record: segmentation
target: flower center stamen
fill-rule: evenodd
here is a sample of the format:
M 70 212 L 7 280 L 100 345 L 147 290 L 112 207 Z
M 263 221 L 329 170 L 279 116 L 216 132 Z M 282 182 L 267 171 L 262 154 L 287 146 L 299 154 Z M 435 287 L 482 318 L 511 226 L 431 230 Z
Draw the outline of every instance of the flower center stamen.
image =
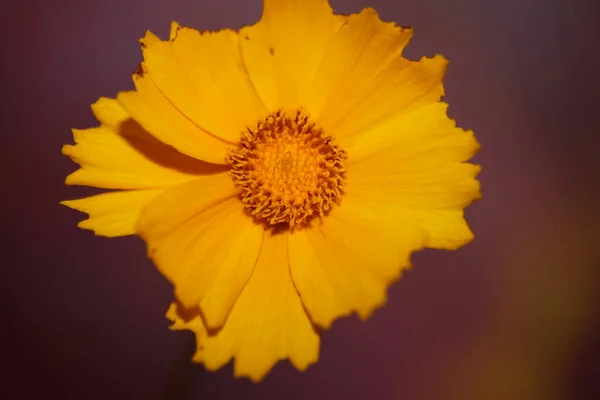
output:
M 332 137 L 326 135 L 300 111 L 291 116 L 282 111 L 278 111 L 268 116 L 253 129 L 248 129 L 243 133 L 238 148 L 230 152 L 227 159 L 232 167 L 230 173 L 236 186 L 242 190 L 241 197 L 245 206 L 256 219 L 272 225 L 286 223 L 293 227 L 306 223 L 313 216 L 324 216 L 334 203 L 339 203 L 345 181 L 345 161 L 347 157 L 347 152 L 334 144 Z

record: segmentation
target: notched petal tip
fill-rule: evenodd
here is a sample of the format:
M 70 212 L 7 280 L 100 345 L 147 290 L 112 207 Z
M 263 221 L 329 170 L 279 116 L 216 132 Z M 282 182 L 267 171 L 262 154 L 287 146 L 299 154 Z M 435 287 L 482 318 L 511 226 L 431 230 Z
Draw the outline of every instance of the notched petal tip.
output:
M 478 153 L 481 151 L 482 147 L 480 143 L 477 139 L 473 130 L 466 130 L 467 134 L 468 134 L 471 141 L 472 141 L 472 145 L 471 152 L 470 156 L 464 160 L 462 161 L 468 161 Z M 481 165 L 480 168 L 481 170 Z
M 422 57 L 422 59 L 424 59 L 435 60 L 441 67 L 446 68 L 447 68 L 450 62 L 450 60 L 447 56 L 437 53 L 432 57 Z
M 468 244 L 472 242 L 475 238 L 475 236 L 471 229 L 467 225 L 466 231 L 467 229 L 467 233 L 463 236 L 462 241 L 456 243 L 455 247 L 450 247 L 447 249 L 451 250 L 455 250 L 467 245 Z
M 73 205 L 74 200 L 63 200 L 58 203 L 60 204 L 67 207 L 72 209 L 76 209 Z
M 370 18 L 374 18 L 378 19 L 382 22 L 379 16 L 379 13 L 372 7 L 366 7 L 362 9 L 359 14 L 363 14 L 365 16 Z
M 135 70 L 132 75 L 132 79 L 135 85 L 139 79 L 143 78 L 145 73 L 146 73 L 146 69 L 144 64 L 143 62 L 139 64 Z
M 413 265 L 410 261 L 402 262 L 402 268 L 398 270 L 395 276 L 393 276 L 386 280 L 385 285 L 382 291 L 381 296 L 379 299 L 369 304 L 367 307 L 359 308 L 354 312 L 361 322 L 365 322 L 371 318 L 378 310 L 386 306 L 388 299 L 388 291 L 391 286 L 400 280 L 404 272 L 412 269 Z M 411 254 L 419 251 L 425 248 L 425 237 L 423 237 L 421 243 L 422 244 L 414 245 Z M 336 319 L 342 317 L 342 315 L 336 318 Z M 410 253 L 408 257 L 410 258 Z
M 473 187 L 471 191 L 472 195 L 471 199 L 464 205 L 464 209 L 465 208 L 474 203 L 482 199 L 481 187 L 481 183 L 479 179 L 477 179 L 482 170 L 482 166 L 477 164 L 473 164 L 467 163 L 471 168 L 471 173 L 472 183 Z
M 178 32 L 183 26 L 178 23 L 179 22 L 173 21 L 172 21 L 170 29 L 169 40 L 174 40 L 177 36 Z
M 86 129 L 80 129 L 72 128 L 71 131 L 73 137 L 74 143 L 78 144 L 82 141 L 83 137 L 85 134 Z M 73 148 L 76 146 L 70 145 L 65 145 L 64 144 L 63 149 L 64 151 L 65 146 L 69 146 Z M 87 128 L 90 129 L 94 129 L 92 128 Z M 69 151 L 71 150 L 66 150 Z
M 153 45 L 161 42 L 160 38 L 154 34 L 149 30 L 147 30 L 143 38 L 140 38 L 138 41 L 143 49 L 145 49 Z
M 119 125 L 130 117 L 124 108 L 114 98 L 100 97 L 97 101 L 90 106 L 93 114 L 100 123 L 114 130 L 117 130 Z
M 138 64 L 135 70 L 132 74 L 132 80 L 136 89 L 137 90 L 141 80 L 147 76 L 148 72 L 147 66 L 144 60 Z M 121 91 L 117 92 L 115 99 L 120 106 L 124 107 L 119 100 L 119 95 L 123 93 L 127 93 L 136 92 L 135 91 Z
M 404 26 L 400 25 L 395 21 L 385 21 L 381 19 L 377 11 L 371 7 L 363 8 L 360 13 L 351 15 L 350 18 L 355 18 L 362 23 L 353 25 L 353 29 L 357 29 L 363 24 L 367 24 L 375 22 L 375 24 L 380 24 L 391 30 L 387 32 L 396 36 L 402 37 L 403 41 L 402 50 L 408 45 L 414 33 L 414 29 L 410 26 Z M 347 19 L 344 24 L 348 24 L 351 19 Z
M 115 237 L 120 235 L 113 234 L 111 235 L 109 231 L 108 234 L 104 234 L 100 233 L 96 226 L 89 220 L 93 217 L 90 212 L 80 205 L 81 199 L 79 200 L 64 200 L 59 202 L 59 204 L 80 212 L 86 215 L 86 219 L 82 220 L 77 223 L 77 227 L 84 230 L 89 230 L 93 232 L 95 236 Z M 72 174 L 67 177 L 66 184 L 73 184 L 67 182 Z
M 253 370 L 250 372 L 242 367 L 238 367 L 239 364 L 235 358 L 234 361 L 234 370 L 233 374 L 235 379 L 247 379 L 256 384 L 262 382 L 271 370 L 273 369 L 274 365 L 273 365 L 267 369 L 261 370 Z
M 397 30 L 403 31 L 407 34 L 409 34 L 409 39 L 413 33 L 413 28 L 410 26 L 404 26 L 400 25 L 395 21 L 386 21 L 382 20 L 377 10 L 371 7 L 365 7 L 357 14 L 351 14 L 354 16 L 360 15 L 363 17 L 376 19 L 381 23 L 388 26 L 392 27 Z
M 436 54 L 432 57 L 424 56 L 419 59 L 420 60 L 416 62 L 421 65 L 424 73 L 430 74 L 433 76 L 439 76 L 440 80 L 440 84 L 443 96 L 443 78 L 447 71 L 450 62 L 448 58 L 440 54 Z
M 134 227 L 139 215 L 141 209 L 162 191 L 159 189 L 147 189 L 145 190 L 121 191 L 115 191 L 107 192 L 79 199 L 61 201 L 60 204 L 81 212 L 87 214 L 88 218 L 78 223 L 79 228 L 93 231 L 97 236 L 114 237 L 133 235 L 135 232 Z
M 314 327 L 315 331 L 322 331 L 331 329 L 332 325 L 337 321 L 356 314 L 350 307 L 342 311 L 339 311 L 334 314 L 320 315 L 318 319 L 313 316 L 307 309 L 306 311 L 307 315 L 311 321 Z
M 70 145 L 66 144 L 68 145 L 63 145 L 61 148 L 61 153 L 66 156 L 70 157 L 72 155 L 74 147 L 75 147 L 74 145 Z
M 69 186 L 75 186 L 79 185 L 82 186 L 86 186 L 86 184 L 85 180 L 80 179 L 79 176 L 80 175 L 79 171 L 81 171 L 81 168 L 66 176 L 64 183 Z
M 92 111 L 98 120 L 98 114 L 102 114 L 102 110 L 106 109 L 110 109 L 113 108 L 113 105 L 115 101 L 114 99 L 102 96 L 101 95 L 94 103 L 90 105 L 90 107 Z
M 423 57 L 423 58 L 431 60 L 435 62 L 442 68 L 446 69 L 448 66 L 450 62 L 449 58 L 441 54 L 436 54 L 432 57 Z
M 238 379 L 247 379 L 253 383 L 257 384 L 262 382 L 271 372 L 273 369 L 283 361 L 288 362 L 294 366 L 299 372 L 306 372 L 310 366 L 316 364 L 319 360 L 319 352 L 317 351 L 315 355 L 310 360 L 306 360 L 302 362 L 297 362 L 296 360 L 288 358 L 281 358 L 270 364 L 264 364 L 260 367 L 244 365 L 244 363 L 240 362 L 238 358 L 233 359 L 234 372 L 233 373 L 234 377 Z M 222 367 L 222 365 L 220 365 L 215 368 L 210 368 L 204 364 L 208 370 L 214 371 Z
M 432 57 L 422 57 L 419 63 L 421 63 L 426 71 L 434 76 L 436 75 L 440 77 L 440 80 L 437 94 L 439 95 L 438 100 L 445 96 L 445 89 L 443 79 L 445 77 L 450 62 L 448 58 L 440 54 L 437 54 Z
M 445 250 L 456 250 L 468 244 L 473 241 L 475 237 L 464 217 L 464 214 L 461 210 L 460 215 L 461 215 L 460 220 L 456 222 L 452 230 L 451 234 L 444 238 L 440 237 L 436 238 L 435 243 L 430 243 L 429 247 Z
M 179 301 L 174 301 L 170 306 L 165 315 L 165 317 L 173 323 L 171 326 L 174 330 L 181 329 L 185 329 L 185 326 L 193 322 L 193 320 L 200 317 L 200 310 L 196 307 L 187 308 Z
M 384 306 L 387 302 L 387 293 L 381 300 L 375 303 L 369 305 L 369 307 L 364 309 L 359 309 L 355 312 L 361 322 L 366 322 L 376 311 Z

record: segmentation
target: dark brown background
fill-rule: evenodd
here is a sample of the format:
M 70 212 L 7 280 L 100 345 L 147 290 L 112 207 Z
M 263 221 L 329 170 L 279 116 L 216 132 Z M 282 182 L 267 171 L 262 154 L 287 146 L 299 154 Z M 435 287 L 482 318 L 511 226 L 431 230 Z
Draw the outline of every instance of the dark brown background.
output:
M 351 14 L 370 4 L 386 19 L 414 27 L 416 33 L 407 54 L 411 59 L 440 52 L 452 59 L 446 82 L 450 112 L 462 126 L 474 129 L 484 149 L 475 159 L 482 164 L 483 200 L 468 209 L 468 216 L 477 240 L 458 252 L 421 252 L 414 257 L 415 268 L 391 289 L 389 304 L 365 324 L 353 318 L 338 322 L 323 336 L 320 362 L 301 375 L 281 362 L 260 386 L 232 378 L 231 366 L 215 374 L 189 363 L 193 345 L 191 333 L 169 331 L 163 315 L 171 300 L 171 288 L 146 258 L 143 243 L 136 238 L 104 239 L 74 227 L 83 216 L 58 205 L 58 201 L 91 193 L 83 188 L 65 187 L 61 182 L 76 166 L 59 152 L 62 144 L 71 142 L 70 127 L 84 128 L 96 124 L 88 106 L 98 98 L 132 88 L 130 77 L 141 58 L 137 40 L 148 28 L 165 38 L 171 19 L 202 29 L 236 28 L 257 21 L 261 7 L 259 0 L 104 0 L 2 1 L 0 85 L 2 204 L 2 267 L 0 302 L 3 306 L 0 398 L 149 399 L 306 399 L 317 398 L 438 400 L 575 400 L 600 398 L 600 353 L 598 212 L 600 53 L 599 7 L 595 1 L 519 0 L 409 0 L 331 1 L 337 11 Z

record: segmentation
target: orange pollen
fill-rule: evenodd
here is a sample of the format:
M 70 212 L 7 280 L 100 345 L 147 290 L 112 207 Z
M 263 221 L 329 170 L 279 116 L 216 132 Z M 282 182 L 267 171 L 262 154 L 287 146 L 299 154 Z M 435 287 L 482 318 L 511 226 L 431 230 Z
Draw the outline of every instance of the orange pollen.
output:
M 231 165 L 230 173 L 236 186 L 242 190 L 241 199 L 245 206 L 256 219 L 272 225 L 286 223 L 293 227 L 304 224 L 312 217 L 325 215 L 334 203 L 339 203 L 345 181 L 345 163 L 348 153 L 334 144 L 332 137 L 324 135 L 323 130 L 317 127 L 300 110 L 291 116 L 281 111 L 276 111 L 257 124 L 256 129 L 247 129 L 242 135 L 238 148 L 228 154 L 227 160 Z

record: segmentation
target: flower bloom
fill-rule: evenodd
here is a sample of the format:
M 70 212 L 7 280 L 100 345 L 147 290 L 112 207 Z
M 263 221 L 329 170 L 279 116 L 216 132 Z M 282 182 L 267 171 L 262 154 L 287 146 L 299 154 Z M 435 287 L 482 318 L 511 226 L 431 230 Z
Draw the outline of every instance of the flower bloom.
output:
M 149 255 L 163 275 L 173 284 L 176 300 L 167 313 L 174 329 L 191 329 L 198 339 L 194 360 L 214 371 L 234 358 L 234 374 L 260 381 L 278 360 L 288 359 L 301 371 L 319 358 L 319 331 L 329 327 L 336 318 L 355 313 L 363 320 L 386 301 L 386 290 L 410 264 L 410 253 L 423 248 L 456 249 L 474 238 L 463 217 L 463 208 L 479 197 L 478 166 L 466 163 L 480 148 L 471 131 L 460 130 L 447 115 L 447 104 L 440 102 L 447 60 L 442 55 L 411 62 L 401 56 L 413 30 L 382 22 L 370 7 L 350 16 L 333 14 L 327 0 L 265 0 L 261 21 L 238 31 L 201 32 L 173 23 L 169 40 L 161 41 L 149 31 L 141 41 L 144 60 L 133 76 L 135 91 L 120 92 L 115 99 L 101 98 L 91 107 L 101 126 L 74 132 L 75 145 L 64 145 L 63 152 L 82 167 L 67 177 L 66 183 L 118 190 L 62 203 L 90 216 L 78 226 L 109 237 L 137 234 L 146 241 Z

